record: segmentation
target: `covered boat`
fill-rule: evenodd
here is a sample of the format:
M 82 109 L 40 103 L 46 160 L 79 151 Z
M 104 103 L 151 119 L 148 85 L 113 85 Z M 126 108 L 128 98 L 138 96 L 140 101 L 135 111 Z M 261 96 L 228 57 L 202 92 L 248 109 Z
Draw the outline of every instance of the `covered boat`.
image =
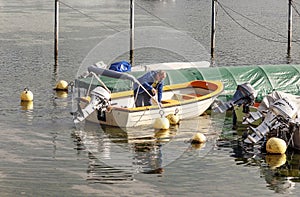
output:
M 165 80 L 166 85 L 182 83 L 195 80 L 215 80 L 222 81 L 224 85 L 224 90 L 221 95 L 225 96 L 229 100 L 235 92 L 238 85 L 245 83 L 251 84 L 257 93 L 256 101 L 261 101 L 267 95 L 275 90 L 296 95 L 300 95 L 299 87 L 300 81 L 300 65 L 285 64 L 279 65 L 264 65 L 242 66 L 207 67 L 184 67 L 180 64 L 178 64 L 178 70 L 170 69 L 167 66 L 161 65 L 160 69 L 164 69 L 168 74 Z M 104 77 L 100 77 L 112 92 L 116 92 L 128 90 L 132 89 L 130 81 L 123 82 L 121 86 L 117 84 L 116 79 Z M 80 86 L 88 88 L 90 84 L 90 79 L 80 79 L 78 82 Z M 133 66 L 130 74 L 137 77 L 146 72 L 139 69 L 136 70 Z M 92 81 L 92 87 L 95 87 L 100 84 L 96 81 Z

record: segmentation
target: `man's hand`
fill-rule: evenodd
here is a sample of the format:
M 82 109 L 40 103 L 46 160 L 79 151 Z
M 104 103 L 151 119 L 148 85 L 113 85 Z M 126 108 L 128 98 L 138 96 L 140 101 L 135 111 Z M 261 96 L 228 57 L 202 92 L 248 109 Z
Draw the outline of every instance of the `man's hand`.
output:
M 154 88 L 152 88 L 152 91 L 153 95 L 156 95 L 156 89 Z

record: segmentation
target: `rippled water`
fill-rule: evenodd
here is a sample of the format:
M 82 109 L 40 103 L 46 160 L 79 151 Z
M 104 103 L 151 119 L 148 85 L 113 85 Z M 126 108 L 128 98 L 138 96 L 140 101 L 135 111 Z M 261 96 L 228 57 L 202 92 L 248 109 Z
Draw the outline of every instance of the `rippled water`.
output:
M 262 155 L 256 150 L 247 153 L 239 146 L 238 139 L 242 132 L 231 131 L 231 119 L 215 114 L 185 121 L 165 132 L 155 133 L 152 128 L 143 128 L 129 129 L 127 134 L 123 130 L 86 123 L 75 128 L 70 114 L 72 102 L 71 95 L 56 93 L 53 89 L 58 79 L 70 81 L 74 80 L 82 63 L 92 61 L 91 51 L 98 52 L 99 61 L 106 57 L 106 53 L 117 47 L 120 51 L 110 61 L 128 58 L 128 53 L 123 53 L 116 38 L 126 35 L 129 27 L 129 0 L 114 0 L 60 1 L 59 67 L 53 67 L 53 38 L 54 2 L 26 0 L 20 1 L 12 0 L 0 2 L 0 58 L 1 70 L 0 107 L 1 132 L 0 145 L 0 196 L 176 196 L 268 196 L 297 196 L 300 190 L 299 179 L 299 154 L 294 152 L 286 154 L 286 158 L 276 157 L 272 158 Z M 136 25 L 137 31 L 136 44 L 142 44 L 147 40 L 147 47 L 136 49 L 135 64 L 180 61 L 188 59 L 193 61 L 210 60 L 210 1 L 186 0 L 170 0 L 156 1 L 136 0 Z M 216 57 L 213 64 L 217 66 L 265 64 L 300 63 L 299 44 L 294 41 L 291 58 L 286 57 L 287 43 L 266 41 L 265 37 L 278 41 L 286 40 L 277 34 L 287 35 L 287 2 L 278 0 L 257 1 L 232 0 L 221 3 L 274 30 L 273 32 L 254 24 L 234 12 L 229 13 L 246 28 L 264 38 L 260 38 L 244 30 L 231 20 L 219 6 L 218 10 L 216 44 Z M 209 139 L 204 147 L 191 146 L 189 140 L 196 131 L 204 132 Z M 34 93 L 34 101 L 32 106 L 21 105 L 19 95 L 26 86 Z M 167 32 L 172 33 L 175 40 L 184 34 L 188 41 L 187 45 L 175 41 L 162 46 L 168 38 Z M 294 11 L 294 39 L 299 41 L 299 16 Z M 112 45 L 103 45 L 109 38 L 114 41 Z M 189 48 L 190 41 L 199 47 Z M 163 26 L 163 34 L 154 34 L 161 31 Z M 285 164 L 280 167 L 273 167 L 282 164 L 286 160 Z M 150 45 L 154 39 L 155 45 Z

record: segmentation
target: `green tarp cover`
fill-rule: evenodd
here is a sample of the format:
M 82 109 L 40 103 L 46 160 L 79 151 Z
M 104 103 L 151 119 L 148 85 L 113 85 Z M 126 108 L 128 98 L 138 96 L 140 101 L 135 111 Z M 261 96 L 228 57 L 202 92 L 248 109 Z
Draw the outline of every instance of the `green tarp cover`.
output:
M 220 67 L 197 68 L 193 68 L 173 70 L 166 70 L 167 74 L 167 78 L 165 80 L 165 84 L 176 84 L 194 80 L 219 80 L 223 82 L 224 86 L 224 91 L 222 95 L 224 95 L 229 98 L 232 96 L 236 89 L 237 85 L 248 82 L 258 91 L 258 95 L 257 100 L 259 101 L 266 95 L 274 90 L 281 91 L 288 93 L 299 95 L 300 75 L 300 65 L 261 65 L 259 66 L 242 66 Z M 132 87 L 132 82 L 119 79 L 113 79 L 102 76 L 101 79 L 106 85 L 110 89 L 114 92 L 119 91 L 130 90 Z M 77 86 L 88 88 L 91 78 L 85 78 L 87 79 L 76 80 Z M 141 76 L 145 72 L 130 72 L 133 76 L 137 77 Z M 101 84 L 95 79 L 92 80 L 92 88 Z

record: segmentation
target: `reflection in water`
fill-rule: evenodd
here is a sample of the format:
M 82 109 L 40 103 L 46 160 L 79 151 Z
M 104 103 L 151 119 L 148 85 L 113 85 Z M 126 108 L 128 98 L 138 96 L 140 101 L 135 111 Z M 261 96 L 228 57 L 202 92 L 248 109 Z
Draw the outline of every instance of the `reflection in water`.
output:
M 261 166 L 261 173 L 265 179 L 268 184 L 267 187 L 273 190 L 277 193 L 289 193 L 294 187 L 295 183 L 291 181 L 292 177 L 286 176 L 285 176 L 281 173 L 282 169 L 286 168 L 285 162 L 286 163 L 285 157 L 285 153 L 284 155 L 271 155 L 271 159 L 270 156 L 266 155 L 265 159 L 268 165 L 269 166 Z
M 20 106 L 21 104 L 21 110 L 26 110 L 24 111 L 28 110 L 32 110 L 33 108 L 33 101 L 21 101 Z
M 250 150 L 245 148 L 239 140 L 240 139 L 226 140 L 223 139 L 218 141 L 218 147 L 222 148 L 226 148 L 231 147 L 233 150 L 233 154 L 230 156 L 235 157 L 236 165 L 243 165 L 246 167 L 260 167 L 261 177 L 264 178 L 267 184 L 267 187 L 277 193 L 291 193 L 294 188 L 296 182 L 300 182 L 300 156 L 299 152 L 291 151 L 293 152 L 286 152 L 286 154 L 280 155 L 263 154 L 260 150 L 260 146 L 256 146 Z
M 132 181 L 134 180 L 133 173 L 108 166 L 101 162 L 96 156 L 89 152 L 88 154 L 89 162 L 87 172 L 87 181 L 93 183 L 99 183 L 112 184 L 116 182 L 121 182 Z
M 68 101 L 67 96 L 68 98 L 68 92 L 66 91 L 53 91 L 53 97 L 54 95 L 53 101 L 53 105 L 54 109 L 64 109 L 68 107 Z
M 27 121 L 28 124 L 31 125 L 33 120 L 33 101 L 21 101 L 20 105 L 21 107 L 21 112 L 24 116 Z
M 133 150 L 135 152 L 134 157 L 134 162 L 133 162 L 135 166 L 139 166 L 139 171 L 143 173 L 152 174 L 160 174 L 163 172 L 162 163 L 162 155 L 161 148 L 163 144 L 169 141 L 169 130 L 159 130 L 161 131 L 156 131 L 153 138 L 150 138 L 146 141 L 142 139 L 134 140 L 132 144 Z
M 59 98 L 67 98 L 68 96 L 68 92 L 66 91 L 65 91 L 60 90 L 56 91 L 56 97 Z
M 117 165 L 112 165 L 111 162 L 113 162 L 115 158 L 111 153 L 115 151 L 118 152 L 119 148 L 113 145 L 117 144 L 114 142 L 118 142 L 120 146 L 126 149 L 126 147 L 121 145 L 126 141 L 126 137 L 122 136 L 117 136 L 112 140 L 110 140 L 109 136 L 103 132 L 99 125 L 95 124 L 85 124 L 82 128 L 78 128 L 73 134 L 74 141 L 76 144 L 76 148 L 79 154 L 83 151 L 87 151 L 88 153 L 89 162 L 87 172 L 87 181 L 94 183 L 104 183 L 108 184 L 117 182 L 132 181 L 133 177 L 132 166 L 128 165 L 124 158 L 126 155 L 122 158 L 124 160 L 118 161 Z
M 203 154 L 207 153 L 213 145 L 212 140 L 207 147 L 203 143 L 198 146 L 192 147 L 190 143 L 191 138 L 197 130 L 195 130 L 195 126 L 200 122 L 202 131 L 205 132 L 205 128 L 210 128 L 210 121 L 196 119 L 183 122 L 179 125 L 174 126 L 167 130 L 155 130 L 152 128 L 144 128 L 146 127 L 121 129 L 116 127 L 104 126 L 87 122 L 77 126 L 76 130 L 73 134 L 75 144 L 79 155 L 83 150 L 88 152 L 89 163 L 87 172 L 88 176 L 87 180 L 93 183 L 98 182 L 111 184 L 110 183 L 129 181 L 134 181 L 134 175 L 138 173 L 149 174 L 160 174 L 164 173 L 164 167 L 177 159 L 188 150 L 195 149 L 201 150 Z M 208 137 L 213 140 L 213 134 Z

